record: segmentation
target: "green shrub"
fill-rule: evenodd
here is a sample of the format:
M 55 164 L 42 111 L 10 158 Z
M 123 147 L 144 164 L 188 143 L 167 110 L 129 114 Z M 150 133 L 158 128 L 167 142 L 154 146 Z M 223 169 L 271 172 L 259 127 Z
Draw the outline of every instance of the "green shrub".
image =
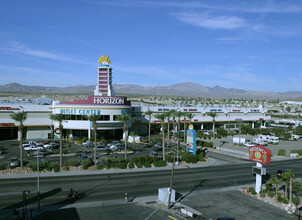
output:
M 268 183 L 265 185 L 266 189 L 267 192 L 272 191 L 273 187 L 272 184 Z
M 57 167 L 54 167 L 54 172 L 59 172 L 60 170 L 59 166 L 55 166 Z
M 292 201 L 294 205 L 298 206 L 299 205 L 301 201 L 300 202 L 300 198 L 296 197 L 294 197 L 293 199 L 292 197 Z
M 131 160 L 132 163 L 137 164 L 138 162 L 138 157 L 133 157 Z
M 153 163 L 155 167 L 165 167 L 166 165 L 166 161 L 160 160 L 156 161 L 153 162 Z
M 143 167 L 143 163 L 139 162 L 136 164 L 138 168 L 142 168 Z
M 266 195 L 266 191 L 261 191 L 260 193 L 260 197 L 265 197 Z
M 286 156 L 286 150 L 285 149 L 281 149 L 278 151 L 278 155 L 282 156 Z
M 68 150 L 66 149 L 62 149 L 62 154 L 68 154 Z
M 126 162 L 124 157 L 119 156 L 116 160 L 118 163 L 125 163 Z
M 272 191 L 269 191 L 268 194 L 270 198 L 273 198 L 275 195 L 276 194 Z
M 92 161 L 89 159 L 84 160 L 82 162 L 82 166 L 84 170 L 87 170 L 89 166 L 90 167 L 92 165 Z
M 249 191 L 252 195 L 256 195 L 257 194 L 254 187 L 249 187 Z
M 156 155 L 154 156 L 153 157 L 153 164 L 155 161 L 159 161 L 160 160 L 158 156 Z
M 194 153 L 188 152 L 186 153 L 182 156 L 182 160 L 188 163 L 197 163 L 199 159 L 197 155 L 192 154 Z
M 78 161 L 74 160 L 67 160 L 65 161 L 64 162 L 64 166 L 78 166 L 79 165 Z
M 69 167 L 68 166 L 64 166 L 63 169 L 65 171 L 69 171 Z
M 206 161 L 205 157 L 205 153 L 203 152 L 202 152 L 198 154 L 198 160 L 204 162 Z
M 151 168 L 151 163 L 148 161 L 147 161 L 144 163 L 144 167 L 149 168 Z
M 135 167 L 133 162 L 130 162 L 129 164 L 129 168 L 132 169 Z
M 288 200 L 286 198 L 282 197 L 281 202 L 284 204 L 288 204 Z
M 5 165 L 1 164 L 0 166 L 0 170 L 5 170 Z
M 104 169 L 104 165 L 100 164 L 98 166 L 97 164 L 97 169 L 100 170 Z
M 153 157 L 149 156 L 144 157 L 146 158 L 145 161 L 150 163 L 151 165 L 153 162 Z

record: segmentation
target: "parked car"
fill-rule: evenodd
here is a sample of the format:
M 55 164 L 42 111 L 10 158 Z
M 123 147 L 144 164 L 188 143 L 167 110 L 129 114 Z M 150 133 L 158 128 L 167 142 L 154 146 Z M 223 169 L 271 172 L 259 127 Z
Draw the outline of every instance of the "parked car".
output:
M 96 164 L 99 164 L 100 163 L 100 159 L 99 156 L 96 156 Z M 92 154 L 91 159 L 94 165 L 94 156 Z
M 12 157 L 9 164 L 10 167 L 19 167 L 20 166 L 20 162 L 17 157 Z
M 110 149 L 113 151 L 120 151 L 125 149 L 125 144 L 121 144 L 117 145 Z
M 109 149 L 109 148 L 103 145 L 99 145 L 96 147 L 96 151 L 108 151 Z
M 24 147 L 24 150 L 28 151 L 32 151 L 41 150 L 44 148 L 40 145 L 35 145 L 37 146 L 31 145 L 27 147 Z
M 156 149 L 162 149 L 162 144 L 160 143 L 155 143 L 154 146 Z
M 95 146 L 94 142 L 90 142 L 84 145 L 86 147 L 94 147 Z
M 60 147 L 60 144 L 56 142 L 48 142 L 50 143 L 46 143 L 42 146 L 45 148 L 52 149 L 56 149 Z
M 112 148 L 116 146 L 117 145 L 121 144 L 120 141 L 113 141 L 111 142 L 106 145 L 110 148 Z
M 302 216 L 302 206 L 298 208 L 297 207 L 294 213 L 296 215 L 300 217 Z
M 163 157 L 157 153 L 158 152 L 153 151 L 151 152 L 150 152 L 149 156 L 154 157 L 155 156 L 159 156 L 157 157 L 161 159 Z
M 243 145 L 247 147 L 255 146 L 256 145 L 252 142 L 244 142 Z

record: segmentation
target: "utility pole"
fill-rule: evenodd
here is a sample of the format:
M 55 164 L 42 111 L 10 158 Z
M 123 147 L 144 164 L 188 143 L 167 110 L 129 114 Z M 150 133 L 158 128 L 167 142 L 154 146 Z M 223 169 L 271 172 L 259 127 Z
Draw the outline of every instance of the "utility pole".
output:
M 173 161 L 172 170 L 170 184 L 169 193 L 168 208 L 169 210 L 171 208 L 170 204 L 171 200 L 171 196 L 173 183 L 174 171 L 174 167 L 175 161 Z

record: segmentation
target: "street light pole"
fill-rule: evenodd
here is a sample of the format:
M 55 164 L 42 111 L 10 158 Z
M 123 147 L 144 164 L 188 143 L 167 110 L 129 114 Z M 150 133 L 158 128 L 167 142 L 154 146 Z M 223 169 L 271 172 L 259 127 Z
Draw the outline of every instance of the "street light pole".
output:
M 38 198 L 38 209 L 40 212 L 40 193 L 39 178 L 39 150 L 37 146 L 37 184 Z

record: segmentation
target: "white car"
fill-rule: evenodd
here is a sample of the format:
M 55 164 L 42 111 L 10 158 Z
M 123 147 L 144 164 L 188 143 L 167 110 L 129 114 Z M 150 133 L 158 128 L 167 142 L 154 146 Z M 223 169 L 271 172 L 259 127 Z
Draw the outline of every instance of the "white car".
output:
M 32 145 L 31 145 L 27 147 L 24 147 L 24 150 L 28 151 L 32 151 L 41 150 L 43 149 L 43 147 L 39 145 L 34 146 Z
M 251 142 L 244 142 L 243 145 L 247 147 L 255 146 L 255 144 Z

